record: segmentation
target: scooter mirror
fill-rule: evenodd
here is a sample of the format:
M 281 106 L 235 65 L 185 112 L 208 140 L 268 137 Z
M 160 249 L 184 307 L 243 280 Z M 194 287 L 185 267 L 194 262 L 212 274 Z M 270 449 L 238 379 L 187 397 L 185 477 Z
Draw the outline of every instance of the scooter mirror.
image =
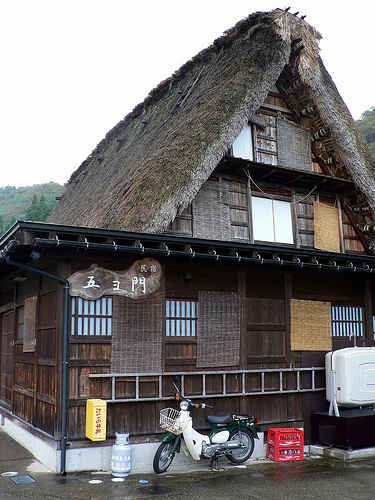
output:
M 175 375 L 173 377 L 173 382 L 176 383 L 178 382 L 178 377 L 179 376 Z

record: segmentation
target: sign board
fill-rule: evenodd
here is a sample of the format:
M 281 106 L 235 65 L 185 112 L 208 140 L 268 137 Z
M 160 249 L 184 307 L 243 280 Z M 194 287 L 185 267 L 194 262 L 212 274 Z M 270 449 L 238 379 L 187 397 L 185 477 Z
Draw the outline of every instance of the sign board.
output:
M 106 401 L 98 399 L 88 399 L 86 402 L 86 437 L 93 441 L 104 441 L 106 438 L 106 425 L 107 405 Z
M 136 299 L 144 297 L 153 293 L 160 288 L 161 283 L 162 269 L 158 261 L 151 258 L 146 258 L 142 260 L 137 261 L 129 268 L 123 271 L 112 271 L 94 264 L 89 269 L 82 271 L 78 271 L 68 278 L 70 289 L 70 295 L 80 297 L 89 300 L 96 300 L 105 295 L 118 295 Z

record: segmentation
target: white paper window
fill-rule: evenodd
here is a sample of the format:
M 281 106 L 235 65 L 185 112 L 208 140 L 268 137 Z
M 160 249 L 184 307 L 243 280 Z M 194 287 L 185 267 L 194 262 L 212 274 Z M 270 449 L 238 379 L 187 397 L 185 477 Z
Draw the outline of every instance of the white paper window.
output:
M 293 230 L 292 223 L 291 204 L 287 202 L 258 197 L 252 197 L 252 208 L 253 230 L 254 240 L 259 241 L 275 242 L 293 244 Z
M 238 158 L 247 159 L 252 161 L 254 159 L 252 129 L 251 125 L 245 125 L 245 126 L 237 138 L 234 142 L 232 147 L 233 151 L 233 156 Z

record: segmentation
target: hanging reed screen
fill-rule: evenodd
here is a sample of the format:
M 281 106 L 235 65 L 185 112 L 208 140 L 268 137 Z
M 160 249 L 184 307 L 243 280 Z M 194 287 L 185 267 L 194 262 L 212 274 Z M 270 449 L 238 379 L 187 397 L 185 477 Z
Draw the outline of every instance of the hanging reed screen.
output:
M 337 208 L 318 202 L 314 202 L 314 248 L 331 252 L 340 253 L 339 215 L 339 213 Z
M 133 299 L 121 297 L 113 297 L 113 311 L 112 348 L 111 371 L 114 373 L 161 372 L 162 348 L 162 339 L 163 303 L 161 294 L 155 294 L 146 298 L 138 299 Z
M 310 131 L 304 127 L 298 125 L 286 119 L 278 118 L 277 121 L 277 142 L 278 164 L 283 167 L 306 171 L 312 171 L 311 148 L 311 138 Z
M 228 183 L 208 181 L 202 185 L 202 186 L 192 204 L 193 214 L 193 234 L 195 238 L 212 239 L 230 241 L 231 237 L 230 211 L 229 206 L 229 188 Z
M 33 296 L 25 299 L 24 316 L 24 333 L 23 348 L 23 352 L 34 352 L 36 344 L 36 324 L 37 302 L 37 297 Z
M 330 302 L 301 300 L 291 299 L 291 350 L 298 351 L 328 351 L 332 350 L 331 315 L 331 306 Z
M 240 350 L 240 337 L 241 303 L 239 293 L 210 292 L 199 292 L 198 300 L 199 308 L 197 345 L 197 367 L 201 368 L 210 367 L 239 366 Z

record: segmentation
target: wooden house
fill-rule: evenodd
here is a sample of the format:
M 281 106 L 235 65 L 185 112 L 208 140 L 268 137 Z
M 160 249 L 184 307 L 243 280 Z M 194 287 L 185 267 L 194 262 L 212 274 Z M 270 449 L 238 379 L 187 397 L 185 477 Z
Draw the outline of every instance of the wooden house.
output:
M 185 395 L 204 399 L 218 410 L 256 414 L 264 431 L 271 426 L 304 426 L 306 444 L 310 443 L 310 412 L 326 410 L 324 366 L 325 352 L 353 344 L 353 335 L 366 346 L 374 345 L 375 296 L 373 238 L 375 198 L 375 162 L 319 56 L 319 33 L 302 19 L 278 9 L 267 13 L 255 13 L 237 24 L 152 91 L 147 98 L 111 130 L 70 179 L 64 195 L 46 223 L 18 222 L 0 240 L 1 385 L 0 390 L 1 423 L 23 442 L 38 439 L 47 445 L 45 462 L 55 470 L 76 470 L 89 467 L 87 459 L 82 465 L 71 458 L 87 449 L 101 467 L 99 453 L 105 453 L 116 432 L 129 432 L 133 445 L 160 441 L 159 410 L 170 404 L 172 374 L 180 373 Z M 97 398 L 107 401 L 107 442 L 88 441 L 85 436 L 86 400 Z M 197 418 L 197 427 L 205 428 L 203 414 Z

